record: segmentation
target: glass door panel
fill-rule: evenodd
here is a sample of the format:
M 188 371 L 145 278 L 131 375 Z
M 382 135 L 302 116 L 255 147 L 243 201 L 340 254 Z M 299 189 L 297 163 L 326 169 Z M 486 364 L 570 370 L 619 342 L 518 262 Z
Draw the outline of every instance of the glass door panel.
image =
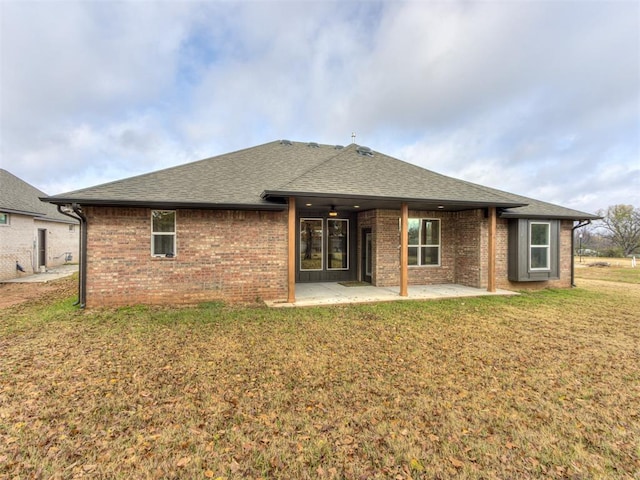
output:
M 331 270 L 340 270 L 349 268 L 348 248 L 348 241 L 349 221 L 345 219 L 327 219 L 328 239 L 327 268 Z
M 300 221 L 300 269 L 305 271 L 314 270 L 323 270 L 323 219 L 308 219 L 302 218 Z

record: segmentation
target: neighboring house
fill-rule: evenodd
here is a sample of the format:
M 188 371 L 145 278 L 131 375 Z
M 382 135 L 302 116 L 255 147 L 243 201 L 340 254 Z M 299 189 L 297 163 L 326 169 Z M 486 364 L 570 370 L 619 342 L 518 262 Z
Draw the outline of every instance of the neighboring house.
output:
M 265 300 L 295 302 L 295 283 L 312 282 L 365 281 L 377 286 L 400 286 L 400 295 L 407 295 L 407 284 L 459 284 L 481 288 L 571 287 L 572 281 L 572 231 L 575 221 L 589 221 L 596 216 L 448 177 L 354 144 L 344 147 L 282 140 L 135 177 L 46 198 L 49 202 L 74 208 L 83 220 L 86 258 L 81 259 L 81 303 L 91 306 L 139 303 L 186 303 L 220 299 L 231 302 Z
M 55 205 L 39 201 L 44 193 L 5 170 L 0 168 L 0 280 L 6 280 L 46 270 L 46 268 L 60 265 L 66 262 L 77 261 L 79 249 L 79 228 L 78 221 L 59 213 Z

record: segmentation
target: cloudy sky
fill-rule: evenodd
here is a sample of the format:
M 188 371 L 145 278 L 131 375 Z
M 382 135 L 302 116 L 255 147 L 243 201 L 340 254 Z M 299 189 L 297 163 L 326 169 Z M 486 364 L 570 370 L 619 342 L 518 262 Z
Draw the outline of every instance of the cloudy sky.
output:
M 640 1 L 415 1 L 411 2 L 327 1 L 28 1 L 0 0 L 0 166 L 51 195 L 280 139 L 336 144 L 349 144 L 355 131 L 357 143 L 444 174 L 587 211 L 622 203 L 640 206 Z

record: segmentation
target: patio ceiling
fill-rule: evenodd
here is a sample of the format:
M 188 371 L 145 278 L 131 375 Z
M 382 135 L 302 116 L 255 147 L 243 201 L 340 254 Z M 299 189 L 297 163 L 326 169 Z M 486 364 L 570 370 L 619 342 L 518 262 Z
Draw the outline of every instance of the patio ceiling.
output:
M 495 204 L 489 204 L 481 202 L 458 202 L 431 200 L 392 198 L 361 197 L 355 196 L 339 196 L 293 195 L 296 199 L 296 206 L 298 210 L 303 211 L 307 208 L 311 210 L 327 210 L 334 208 L 339 212 L 351 213 L 361 211 L 376 209 L 382 209 L 399 210 L 402 203 L 406 202 L 410 210 L 445 211 L 460 211 L 478 209 L 492 207 L 496 207 Z M 505 208 L 517 206 L 513 204 L 506 204 L 496 206 Z

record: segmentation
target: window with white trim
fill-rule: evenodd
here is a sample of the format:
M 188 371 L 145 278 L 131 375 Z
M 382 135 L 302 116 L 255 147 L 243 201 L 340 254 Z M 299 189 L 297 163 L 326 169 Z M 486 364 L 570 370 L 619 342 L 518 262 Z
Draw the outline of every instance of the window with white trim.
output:
M 441 239 L 440 234 L 440 219 L 428 219 L 408 218 L 408 265 L 419 266 L 440 266 Z
M 560 240 L 562 225 L 559 220 L 549 220 L 518 218 L 508 220 L 508 277 L 510 281 L 519 282 L 544 281 L 560 278 L 560 269 L 561 245 Z
M 551 258 L 550 251 L 551 250 L 550 233 L 551 227 L 549 222 L 531 222 L 529 232 L 529 261 L 530 269 L 541 271 L 550 269 L 550 262 Z
M 152 256 L 174 257 L 176 253 L 176 211 L 152 210 L 151 215 L 151 252 Z
M 9 214 L 7 213 L 0 213 L 0 225 L 9 225 Z

